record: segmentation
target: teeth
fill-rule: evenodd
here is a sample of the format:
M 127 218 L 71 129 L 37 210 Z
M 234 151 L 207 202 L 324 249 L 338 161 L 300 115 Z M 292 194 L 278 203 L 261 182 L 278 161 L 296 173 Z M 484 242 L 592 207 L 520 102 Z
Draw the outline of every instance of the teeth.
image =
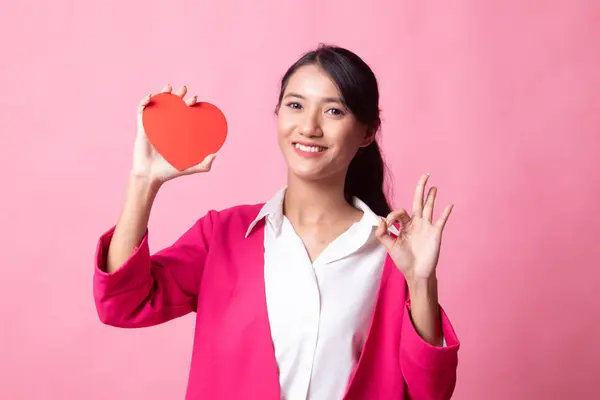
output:
M 297 143 L 296 142 L 295 147 L 303 151 L 308 152 L 320 152 L 325 150 L 327 148 L 316 146 L 305 146 Z

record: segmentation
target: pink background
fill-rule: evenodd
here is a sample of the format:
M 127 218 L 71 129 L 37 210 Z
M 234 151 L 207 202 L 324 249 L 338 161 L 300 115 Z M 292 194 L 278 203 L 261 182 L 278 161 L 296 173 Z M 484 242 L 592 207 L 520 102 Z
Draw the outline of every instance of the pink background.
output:
M 151 220 L 153 251 L 167 245 L 208 209 L 266 200 L 284 183 L 284 165 L 277 148 L 273 113 L 279 77 L 300 54 L 323 41 L 349 47 L 370 63 L 380 80 L 383 115 L 383 146 L 394 176 L 395 206 L 407 206 L 419 174 L 428 171 L 441 190 L 439 204 L 457 204 L 447 230 L 439 270 L 442 300 L 462 341 L 456 399 L 593 399 L 600 373 L 600 303 L 597 289 L 600 278 L 600 199 L 600 7 L 598 1 L 521 0 L 432 2 L 398 1 L 174 1 L 30 1 L 3 1 L 0 17 L 0 97 L 2 194 L 0 198 L 0 399 L 183 399 L 191 352 L 193 315 L 151 329 L 125 330 L 104 326 L 97 320 L 91 292 L 92 261 L 97 237 L 117 220 L 131 156 L 138 99 L 166 84 L 187 84 L 191 92 L 220 106 L 229 119 L 230 135 L 210 175 L 187 177 L 170 183 L 159 195 Z

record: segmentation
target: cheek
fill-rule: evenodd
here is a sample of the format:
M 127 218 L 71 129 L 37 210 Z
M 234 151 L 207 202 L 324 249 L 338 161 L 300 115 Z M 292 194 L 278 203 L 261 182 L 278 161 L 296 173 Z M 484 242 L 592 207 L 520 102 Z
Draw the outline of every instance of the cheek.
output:
M 291 135 L 292 131 L 294 125 L 292 119 L 287 116 L 284 114 L 279 114 L 277 120 L 277 125 L 278 135 L 281 139 L 281 137 L 286 137 L 290 135 Z
M 343 167 L 347 167 L 355 156 L 359 148 L 356 146 L 348 145 L 344 147 L 344 149 L 336 157 L 339 164 L 345 166 Z
M 293 130 L 292 124 L 290 124 L 290 120 L 283 117 L 279 116 L 277 120 L 277 141 L 281 150 L 282 150 L 285 155 L 287 149 L 290 138 L 292 134 Z
M 340 128 L 337 133 L 337 140 L 340 156 L 342 156 L 345 160 L 352 159 L 360 147 L 361 141 L 360 133 L 356 131 L 353 127 L 344 127 L 346 126 Z

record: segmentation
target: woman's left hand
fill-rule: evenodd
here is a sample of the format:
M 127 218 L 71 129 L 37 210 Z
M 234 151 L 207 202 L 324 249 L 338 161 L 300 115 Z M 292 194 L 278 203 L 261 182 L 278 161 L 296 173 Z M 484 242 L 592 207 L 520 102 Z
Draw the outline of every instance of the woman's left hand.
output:
M 437 191 L 436 187 L 430 187 L 426 199 L 424 194 L 429 175 L 427 174 L 421 177 L 418 183 L 414 197 L 412 215 L 408 214 L 406 210 L 402 209 L 392 211 L 385 220 L 383 218 L 375 234 L 385 247 L 397 267 L 403 274 L 409 286 L 422 281 L 428 281 L 436 278 L 435 271 L 439 256 L 443 229 L 452 210 L 452 205 L 447 206 L 438 220 L 433 222 L 434 203 Z M 388 227 L 396 221 L 400 222 L 401 229 L 397 238 L 392 237 L 388 232 Z

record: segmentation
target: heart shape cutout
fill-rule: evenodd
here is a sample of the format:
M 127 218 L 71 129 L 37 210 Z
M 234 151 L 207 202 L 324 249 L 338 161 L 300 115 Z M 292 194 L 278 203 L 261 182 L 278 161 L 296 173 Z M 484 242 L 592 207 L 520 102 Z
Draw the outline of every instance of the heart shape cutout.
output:
M 192 106 L 188 106 L 181 97 L 168 93 L 162 93 L 152 97 L 150 102 L 143 110 L 142 121 L 148 139 L 157 152 L 161 154 L 165 160 L 180 172 L 201 162 L 209 155 L 217 152 L 224 144 L 227 134 L 227 121 L 221 110 L 216 106 L 207 102 L 199 102 Z

